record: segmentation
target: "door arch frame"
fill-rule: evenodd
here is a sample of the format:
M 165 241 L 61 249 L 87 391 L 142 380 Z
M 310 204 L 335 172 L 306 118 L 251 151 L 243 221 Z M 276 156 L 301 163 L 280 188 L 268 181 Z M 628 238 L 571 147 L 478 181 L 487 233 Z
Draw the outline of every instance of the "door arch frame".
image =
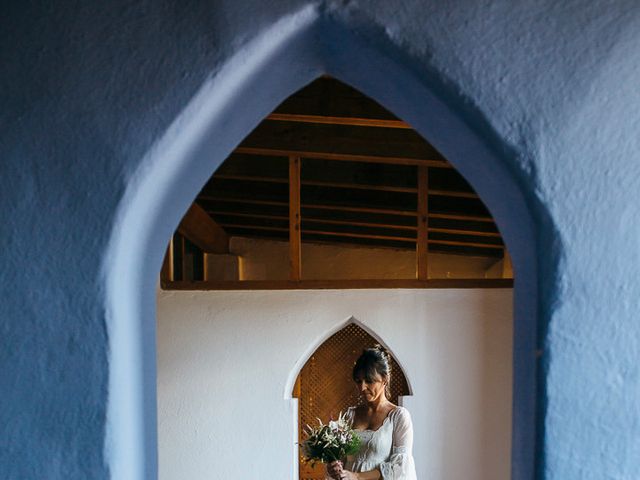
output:
M 294 399 L 293 392 L 296 380 L 305 365 L 316 351 L 330 338 L 335 334 L 348 326 L 348 325 L 353 324 L 362 329 L 386 349 L 397 362 L 407 382 L 407 386 L 409 391 L 408 396 L 413 395 L 413 389 L 411 380 L 404 366 L 404 364 L 393 349 L 371 328 L 353 316 L 349 316 L 348 318 L 332 328 L 324 332 L 322 336 L 309 344 L 304 354 L 298 360 L 290 372 L 286 382 L 284 396 L 285 400 L 290 400 Z
M 113 478 L 157 478 L 155 307 L 158 274 L 168 239 L 204 183 L 241 140 L 285 98 L 323 74 L 330 75 L 368 95 L 408 123 L 438 149 L 470 183 L 491 212 L 513 259 L 514 273 L 514 355 L 512 459 L 512 480 L 533 480 L 536 439 L 536 343 L 539 295 L 537 261 L 536 223 L 533 214 L 544 215 L 544 205 L 534 204 L 535 195 L 515 166 L 515 155 L 465 99 L 448 87 L 444 74 L 428 69 L 391 43 L 379 28 L 353 15 L 346 19 L 311 5 L 283 18 L 237 50 L 203 86 L 141 162 L 129 180 L 119 207 L 103 266 L 109 346 L 109 386 L 105 456 Z

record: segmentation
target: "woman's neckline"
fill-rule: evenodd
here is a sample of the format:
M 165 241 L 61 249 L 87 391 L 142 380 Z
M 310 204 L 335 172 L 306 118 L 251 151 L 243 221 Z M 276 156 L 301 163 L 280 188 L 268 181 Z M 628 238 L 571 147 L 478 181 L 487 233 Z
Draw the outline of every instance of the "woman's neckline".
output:
M 401 407 L 400 406 L 396 406 L 388 412 L 380 426 L 376 429 L 358 429 L 354 431 L 361 432 L 374 432 L 374 433 L 380 430 L 385 424 L 390 417 L 393 412 L 394 412 Z

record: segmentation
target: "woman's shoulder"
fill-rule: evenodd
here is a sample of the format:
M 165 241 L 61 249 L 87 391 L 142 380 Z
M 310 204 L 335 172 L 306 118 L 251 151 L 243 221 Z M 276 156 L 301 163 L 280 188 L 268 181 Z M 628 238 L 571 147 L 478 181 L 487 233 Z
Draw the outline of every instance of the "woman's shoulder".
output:
M 394 421 L 409 421 L 411 420 L 411 416 L 409 410 L 402 406 L 397 406 L 390 412 L 389 416 L 393 418 Z

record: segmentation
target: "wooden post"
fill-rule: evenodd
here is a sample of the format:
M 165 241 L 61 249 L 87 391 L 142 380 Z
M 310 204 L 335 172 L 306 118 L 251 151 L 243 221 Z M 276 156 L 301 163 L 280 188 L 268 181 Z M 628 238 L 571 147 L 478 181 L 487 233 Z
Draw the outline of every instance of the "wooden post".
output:
M 418 230 L 416 248 L 417 262 L 417 280 L 428 280 L 428 166 L 418 166 L 418 203 L 417 228 Z
M 192 276 L 188 272 L 193 270 L 191 269 L 189 264 L 187 256 L 186 245 L 186 237 L 181 234 L 180 239 L 179 247 L 181 251 L 181 263 L 182 281 L 188 281 L 192 280 Z
M 289 256 L 290 270 L 289 279 L 296 281 L 301 280 L 301 206 L 301 187 L 300 178 L 301 162 L 300 157 L 290 155 L 289 160 L 289 248 L 290 254 Z
M 174 261 L 173 248 L 174 250 L 173 241 L 173 236 L 172 236 L 165 254 L 160 276 L 161 280 L 161 284 L 168 282 L 174 281 Z

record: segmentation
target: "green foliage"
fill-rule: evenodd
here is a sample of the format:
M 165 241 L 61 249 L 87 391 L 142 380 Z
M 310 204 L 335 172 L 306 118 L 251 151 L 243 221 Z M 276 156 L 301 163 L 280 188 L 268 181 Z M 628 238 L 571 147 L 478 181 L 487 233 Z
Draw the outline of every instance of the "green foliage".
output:
M 349 423 L 341 412 L 337 421 L 331 421 L 326 425 L 319 419 L 319 427 L 313 428 L 307 425 L 306 430 L 307 438 L 301 445 L 302 451 L 306 461 L 311 462 L 312 468 L 317 462 L 328 463 L 342 459 L 350 455 L 354 455 L 359 451 L 361 444 L 360 438 L 352 428 L 350 421 Z

